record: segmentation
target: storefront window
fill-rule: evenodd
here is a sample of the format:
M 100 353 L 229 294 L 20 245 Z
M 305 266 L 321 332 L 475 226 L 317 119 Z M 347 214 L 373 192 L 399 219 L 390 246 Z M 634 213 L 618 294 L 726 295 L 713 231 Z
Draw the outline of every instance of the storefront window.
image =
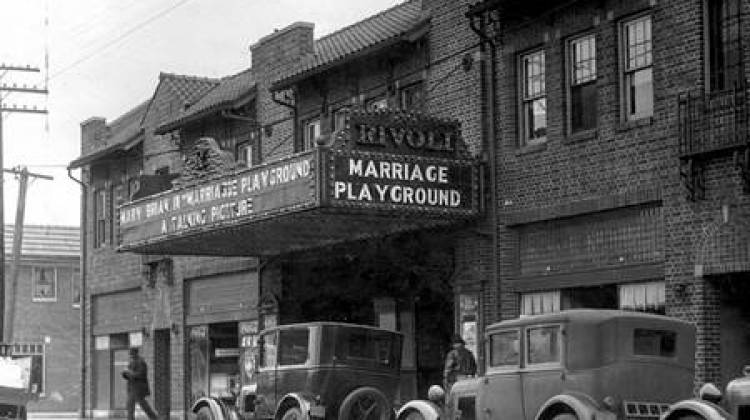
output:
M 621 309 L 661 314 L 665 314 L 666 299 L 665 292 L 665 283 L 662 281 L 650 282 L 627 284 L 620 285 L 619 290 L 619 300 Z
M 191 395 L 191 400 L 194 401 L 199 398 L 207 395 L 208 367 L 208 344 L 208 327 L 204 325 L 200 326 L 195 326 L 190 328 L 189 339 L 189 348 Z
M 521 316 L 526 316 L 554 312 L 558 312 L 560 309 L 560 290 L 554 290 L 552 291 L 526 293 L 521 295 Z

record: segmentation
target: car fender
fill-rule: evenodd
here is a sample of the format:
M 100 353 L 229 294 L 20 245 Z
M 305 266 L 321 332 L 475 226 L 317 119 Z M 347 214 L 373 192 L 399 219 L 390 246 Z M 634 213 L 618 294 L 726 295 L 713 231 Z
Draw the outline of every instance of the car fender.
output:
M 719 406 L 708 401 L 697 399 L 686 400 L 680 401 L 670 406 L 669 410 L 661 416 L 661 420 L 674 420 L 686 413 L 690 413 L 695 414 L 707 420 L 728 420 L 733 419 L 732 415 L 728 413 Z
M 403 405 L 397 412 L 397 420 L 402 420 L 407 416 L 409 412 L 416 411 L 420 413 L 424 418 L 426 420 L 440 420 L 442 413 L 442 409 L 434 403 L 426 400 L 412 400 Z
M 226 408 L 223 402 L 216 398 L 210 397 L 201 397 L 192 405 L 191 410 L 193 413 L 197 413 L 201 408 L 205 406 L 209 407 L 212 414 L 214 420 L 230 420 L 229 416 L 225 415 L 227 412 Z
M 577 418 L 581 420 L 588 419 L 616 419 L 615 413 L 608 412 L 600 409 L 596 403 L 588 396 L 584 394 L 573 393 L 557 394 L 546 401 L 540 408 L 535 416 L 535 420 L 547 420 L 547 413 L 554 405 L 564 405 L 573 410 Z
M 310 414 L 309 416 L 310 409 L 315 403 L 314 396 L 302 393 L 288 393 L 279 401 L 274 418 L 278 420 L 283 416 L 285 407 L 289 405 L 300 407 L 304 420 L 310 419 Z

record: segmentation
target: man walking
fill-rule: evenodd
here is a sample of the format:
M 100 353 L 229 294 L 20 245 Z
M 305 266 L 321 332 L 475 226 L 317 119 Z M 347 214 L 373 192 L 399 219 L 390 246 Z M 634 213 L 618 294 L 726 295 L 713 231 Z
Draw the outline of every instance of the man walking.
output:
M 135 405 L 137 402 L 150 420 L 157 420 L 157 415 L 145 399 L 150 393 L 147 376 L 147 365 L 143 358 L 140 357 L 137 348 L 130 348 L 129 353 L 130 359 L 127 370 L 123 371 L 122 375 L 127 381 L 127 420 L 134 420 Z
M 452 350 L 449 351 L 446 357 L 444 373 L 444 382 L 446 395 L 454 383 L 458 380 L 466 377 L 475 375 L 477 368 L 475 359 L 473 355 L 469 350 L 465 348 L 465 341 L 458 335 L 454 335 L 452 339 Z

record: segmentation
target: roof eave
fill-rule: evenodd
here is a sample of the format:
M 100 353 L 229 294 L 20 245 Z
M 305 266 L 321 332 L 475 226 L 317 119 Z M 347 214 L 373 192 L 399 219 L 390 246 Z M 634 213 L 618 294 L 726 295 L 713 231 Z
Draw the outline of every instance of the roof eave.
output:
M 158 135 L 162 135 L 183 127 L 188 124 L 195 122 L 213 114 L 226 110 L 235 108 L 241 106 L 255 98 L 256 94 L 256 90 L 254 86 L 252 89 L 237 98 L 219 102 L 202 110 L 197 112 L 159 126 L 155 129 L 154 133 Z
M 270 91 L 277 91 L 286 89 L 306 79 L 343 65 L 350 63 L 369 55 L 374 54 L 402 42 L 414 42 L 427 34 L 429 25 L 431 19 L 427 18 L 418 23 L 411 29 L 403 33 L 370 46 L 346 55 L 337 59 L 276 81 L 271 84 Z
M 114 153 L 127 151 L 131 149 L 139 143 L 143 141 L 144 129 L 140 129 L 125 141 L 115 144 L 87 155 L 82 156 L 74 160 L 68 165 L 67 169 L 76 169 L 94 162 Z

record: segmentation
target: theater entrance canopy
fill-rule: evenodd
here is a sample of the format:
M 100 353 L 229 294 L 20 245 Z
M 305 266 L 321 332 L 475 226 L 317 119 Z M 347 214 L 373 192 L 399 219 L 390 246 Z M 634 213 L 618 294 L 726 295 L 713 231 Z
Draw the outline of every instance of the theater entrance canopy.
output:
M 481 213 L 481 164 L 469 156 L 457 122 L 441 120 L 418 114 L 395 111 L 351 111 L 347 129 L 337 132 L 314 149 L 254 167 L 177 183 L 174 189 L 124 204 L 119 208 L 120 250 L 149 254 L 240 256 L 273 255 L 415 230 L 442 227 L 466 223 Z M 221 152 L 204 148 L 195 152 L 183 174 L 210 173 L 211 154 Z

